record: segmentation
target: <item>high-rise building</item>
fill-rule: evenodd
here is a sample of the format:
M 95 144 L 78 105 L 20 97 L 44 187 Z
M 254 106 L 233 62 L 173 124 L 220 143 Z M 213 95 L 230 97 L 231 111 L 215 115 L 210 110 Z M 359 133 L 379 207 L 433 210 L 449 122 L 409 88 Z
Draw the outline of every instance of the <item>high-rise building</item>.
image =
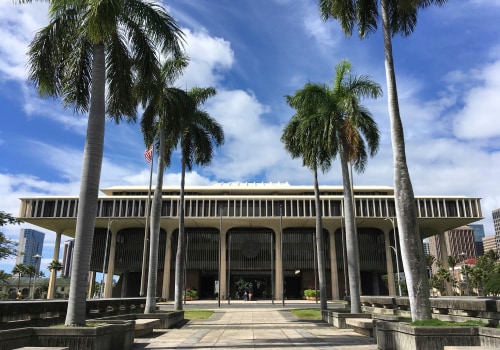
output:
M 493 250 L 497 252 L 499 252 L 499 247 L 496 241 L 496 237 L 495 235 L 491 235 L 483 238 L 483 242 L 484 252 L 488 252 L 489 250 Z
M 447 230 L 444 234 L 448 256 L 452 256 L 456 259 L 468 259 L 477 257 L 474 235 L 474 230 L 469 226 L 462 226 L 448 231 Z M 429 243 L 431 255 L 433 255 L 437 260 L 441 261 L 448 258 L 441 255 L 440 235 L 437 235 L 429 237 Z
M 423 246 L 424 254 L 426 255 L 430 255 L 430 253 L 429 240 L 427 239 L 426 238 L 423 242 Z
M 495 234 L 496 245 L 497 249 L 500 249 L 500 207 L 499 209 L 495 209 L 492 213 L 494 226 Z
M 73 255 L 74 244 L 75 240 L 73 239 L 64 242 L 64 245 L 62 263 L 63 267 L 62 271 L 62 275 L 69 277 L 71 277 L 71 271 Z
M 484 226 L 481 224 L 469 224 L 468 226 L 472 228 L 474 232 L 474 239 L 476 251 L 476 256 L 478 257 L 484 255 L 483 240 L 485 236 L 484 230 Z
M 16 264 L 31 265 L 35 266 L 36 272 L 40 272 L 41 257 L 42 253 L 45 234 L 39 231 L 31 229 L 21 229 L 18 248 L 18 255 L 16 259 Z

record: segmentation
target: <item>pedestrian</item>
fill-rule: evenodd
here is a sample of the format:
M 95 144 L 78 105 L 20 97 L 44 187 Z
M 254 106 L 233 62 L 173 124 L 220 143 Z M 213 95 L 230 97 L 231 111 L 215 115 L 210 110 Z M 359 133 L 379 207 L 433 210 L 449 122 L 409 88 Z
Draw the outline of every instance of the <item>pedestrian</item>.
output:
M 20 289 L 19 288 L 16 299 L 18 300 L 22 300 L 22 293 Z
M 248 301 L 248 294 L 246 290 L 245 291 L 243 297 L 244 301 Z
M 252 301 L 253 291 L 253 287 L 252 283 L 249 284 L 249 288 L 248 295 L 249 301 Z

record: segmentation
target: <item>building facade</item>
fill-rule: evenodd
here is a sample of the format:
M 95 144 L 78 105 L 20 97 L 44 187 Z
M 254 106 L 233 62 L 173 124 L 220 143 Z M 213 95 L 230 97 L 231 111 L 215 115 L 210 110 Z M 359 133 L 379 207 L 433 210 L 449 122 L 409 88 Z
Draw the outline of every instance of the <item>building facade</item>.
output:
M 490 235 L 492 236 L 487 236 L 483 238 L 483 243 L 484 251 L 487 252 L 490 250 L 495 250 L 493 251 L 500 252 L 499 247 L 497 243 L 496 236 L 494 235 Z
M 484 226 L 481 224 L 469 224 L 471 225 L 467 225 L 472 228 L 474 232 L 474 238 L 476 250 L 476 256 L 478 257 L 484 255 L 483 238 L 485 237 Z
M 434 256 L 439 261 L 443 261 L 449 259 L 446 257 L 450 256 L 454 257 L 457 261 L 461 261 L 465 259 L 477 258 L 476 249 L 474 231 L 470 226 L 466 225 L 444 232 L 444 243 L 446 246 L 446 252 L 443 254 L 443 246 L 441 241 L 442 237 L 437 235 L 429 238 L 430 254 Z
M 185 231 L 187 236 L 186 287 L 198 290 L 201 298 L 214 298 L 218 283 L 222 299 L 236 296 L 239 284 L 251 282 L 254 286 L 256 298 L 301 298 L 303 290 L 315 285 L 316 275 L 314 190 L 312 186 L 294 186 L 283 184 L 224 183 L 210 186 L 191 186 L 185 188 Z M 144 251 L 148 249 L 145 213 L 148 201 L 148 187 L 118 186 L 101 190 L 105 194 L 99 197 L 91 265 L 91 271 L 102 272 L 105 265 L 106 279 L 104 296 L 140 296 Z M 394 192 L 392 188 L 382 186 L 354 187 L 356 225 L 358 234 L 361 271 L 361 288 L 364 295 L 396 295 L 395 280 L 396 267 L 395 254 L 399 249 L 395 216 Z M 343 204 L 343 188 L 339 186 L 320 186 L 323 221 L 323 240 L 329 298 L 339 299 L 345 296 L 348 290 Z M 415 197 L 421 238 L 427 238 L 482 219 L 480 198 L 436 196 L 432 197 Z M 158 250 L 158 263 L 157 296 L 167 300 L 173 298 L 175 263 L 178 234 L 179 187 L 164 187 Z M 39 197 L 21 199 L 20 219 L 53 231 L 57 237 L 65 236 L 74 237 L 78 197 Z M 114 288 L 109 287 L 115 275 L 120 277 Z M 382 277 L 387 275 L 387 284 Z
M 18 249 L 18 255 L 16 258 L 16 264 L 30 265 L 34 266 L 37 273 L 40 271 L 41 255 L 43 250 L 43 246 L 45 234 L 39 231 L 31 229 L 21 229 L 20 234 Z

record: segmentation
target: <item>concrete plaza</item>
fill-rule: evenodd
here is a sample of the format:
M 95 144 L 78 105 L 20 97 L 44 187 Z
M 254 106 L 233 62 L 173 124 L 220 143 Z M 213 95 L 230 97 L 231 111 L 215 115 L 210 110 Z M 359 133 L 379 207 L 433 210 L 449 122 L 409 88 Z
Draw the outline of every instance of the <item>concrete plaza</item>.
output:
M 298 320 L 286 310 L 297 308 L 320 307 L 315 302 L 295 301 L 286 302 L 284 307 L 280 301 L 273 304 L 269 301 L 231 301 L 231 305 L 226 301 L 221 301 L 220 308 L 217 301 L 189 301 L 183 309 L 209 309 L 215 312 L 209 319 L 192 320 L 177 328 L 164 330 L 156 330 L 148 336 L 141 338 L 136 338 L 133 349 L 280 349 L 304 349 L 373 350 L 378 349 L 372 338 L 363 336 L 350 330 L 337 329 L 321 321 L 304 321 Z M 173 305 L 160 305 L 160 309 L 171 310 Z M 332 303 L 329 307 L 335 307 Z

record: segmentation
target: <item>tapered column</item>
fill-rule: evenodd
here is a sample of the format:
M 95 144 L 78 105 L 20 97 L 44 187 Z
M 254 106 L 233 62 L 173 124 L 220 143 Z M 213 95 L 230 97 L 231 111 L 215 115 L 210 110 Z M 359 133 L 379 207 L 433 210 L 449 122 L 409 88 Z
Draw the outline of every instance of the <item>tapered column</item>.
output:
M 121 279 L 122 277 L 121 294 L 121 298 L 123 298 L 127 297 L 128 281 L 129 273 L 130 272 L 126 271 L 122 274 Z
M 87 298 L 89 298 L 89 299 L 94 297 L 95 290 L 96 276 L 96 272 L 94 271 L 90 271 L 88 291 Z
M 275 282 L 276 290 L 275 288 L 276 299 L 283 299 L 283 278 L 284 280 L 283 271 L 283 264 L 282 241 L 282 232 L 278 230 L 276 233 L 276 239 L 275 250 L 276 252 L 275 257 L 275 261 L 276 273 L 275 278 L 276 278 Z
M 441 258 L 443 269 L 448 272 L 450 271 L 449 266 L 448 258 L 449 254 L 446 243 L 446 237 L 445 232 L 441 232 L 439 235 L 439 241 L 441 254 Z M 453 293 L 451 282 L 446 281 L 445 283 L 446 287 L 446 294 L 450 297 Z
M 47 299 L 53 299 L 55 295 L 56 279 L 57 275 L 57 271 L 55 270 L 51 270 L 50 275 Z M 62 232 L 57 232 L 56 234 L 56 238 L 53 255 L 53 261 L 59 261 L 60 245 Z
M 227 241 L 226 243 L 227 235 L 225 229 L 222 229 L 222 232 L 220 232 L 220 242 L 221 246 L 220 253 L 221 253 L 220 260 L 220 280 L 219 285 L 220 287 L 221 299 L 227 299 L 226 291 L 227 289 L 227 261 L 226 263 L 227 257 Z
M 333 229 L 329 233 L 330 248 L 329 246 L 330 253 L 330 263 L 331 277 L 332 299 L 336 300 L 340 299 L 339 287 L 338 278 L 338 271 L 336 251 L 335 238 L 335 233 Z
M 110 250 L 108 262 L 107 266 L 108 266 L 105 285 L 104 293 L 104 297 L 107 298 L 111 298 L 112 296 L 113 283 L 114 269 L 114 264 L 116 252 L 116 231 L 112 231 L 111 234 Z
M 165 301 L 169 300 L 170 283 L 171 271 L 172 249 L 172 232 L 167 232 L 166 235 L 165 259 L 164 264 L 163 276 L 162 293 L 162 297 Z
M 391 248 L 390 243 L 390 239 L 389 232 L 390 234 L 390 229 L 388 230 L 384 230 L 384 242 L 385 246 L 386 264 L 388 283 L 389 295 L 392 296 L 396 296 L 396 291 L 395 280 L 394 269 L 393 265 Z

